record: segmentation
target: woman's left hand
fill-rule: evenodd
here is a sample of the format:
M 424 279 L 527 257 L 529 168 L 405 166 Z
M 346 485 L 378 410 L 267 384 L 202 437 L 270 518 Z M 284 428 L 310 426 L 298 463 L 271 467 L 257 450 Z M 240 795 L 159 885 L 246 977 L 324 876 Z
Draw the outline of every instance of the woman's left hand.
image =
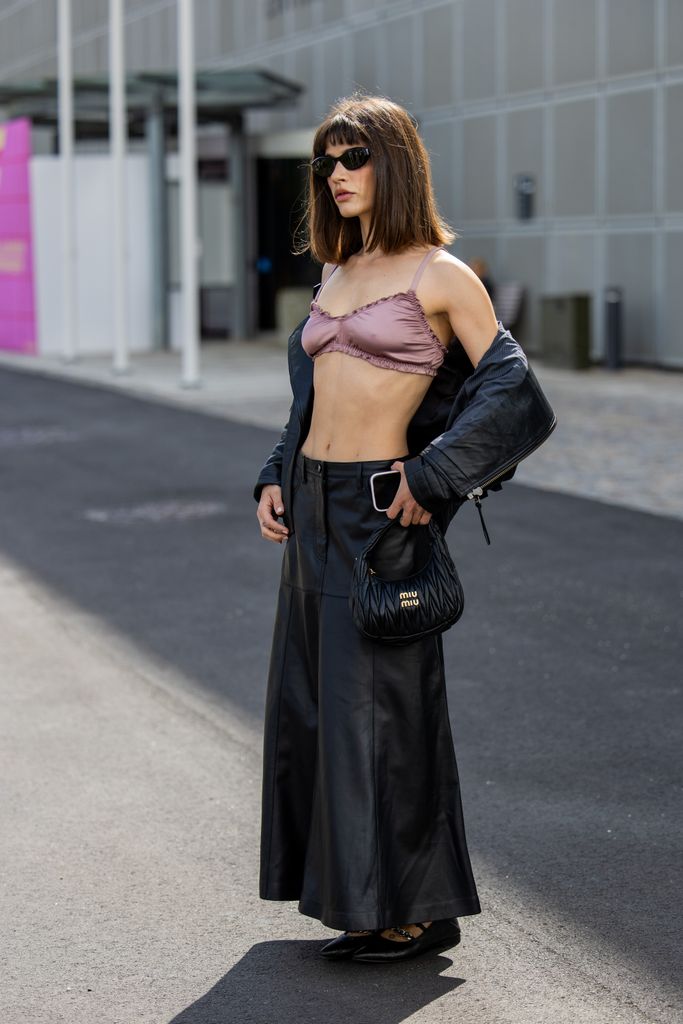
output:
M 406 527 L 412 524 L 417 525 L 427 525 L 433 515 L 415 501 L 410 491 L 405 475 L 402 461 L 396 460 L 391 466 L 391 470 L 399 470 L 401 474 L 401 480 L 395 497 L 390 507 L 386 510 L 386 514 L 389 518 L 393 519 L 400 515 L 400 524 Z

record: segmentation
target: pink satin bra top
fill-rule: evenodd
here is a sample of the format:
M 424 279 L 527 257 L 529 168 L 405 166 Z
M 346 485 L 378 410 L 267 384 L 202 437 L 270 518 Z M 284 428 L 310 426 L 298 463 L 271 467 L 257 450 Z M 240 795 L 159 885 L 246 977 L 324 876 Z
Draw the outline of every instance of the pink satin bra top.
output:
M 445 357 L 446 349 L 430 326 L 415 290 L 428 261 L 441 246 L 437 246 L 428 251 L 419 265 L 408 291 L 382 297 L 341 316 L 334 316 L 320 307 L 316 301 L 311 302 L 310 315 L 302 331 L 301 342 L 303 348 L 312 359 L 324 353 L 338 351 L 359 357 L 379 367 L 434 376 Z M 337 270 L 336 265 L 330 276 Z

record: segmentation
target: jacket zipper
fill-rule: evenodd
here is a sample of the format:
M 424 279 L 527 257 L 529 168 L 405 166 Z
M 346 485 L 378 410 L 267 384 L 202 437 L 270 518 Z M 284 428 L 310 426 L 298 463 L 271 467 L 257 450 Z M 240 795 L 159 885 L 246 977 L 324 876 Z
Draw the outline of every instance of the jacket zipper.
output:
M 471 490 L 467 495 L 467 500 L 474 500 L 478 511 L 484 535 L 489 546 L 491 541 L 484 521 L 480 498 L 483 496 L 483 489 L 488 486 L 507 471 L 511 466 L 516 464 L 538 447 L 550 434 L 554 428 L 557 421 L 555 416 L 548 430 L 540 440 L 536 440 L 525 449 L 517 456 L 506 464 L 494 475 Z
M 474 499 L 479 515 L 486 542 L 490 545 L 491 541 L 484 521 L 480 498 L 483 493 L 483 488 L 480 486 L 468 493 L 467 498 L 471 500 Z

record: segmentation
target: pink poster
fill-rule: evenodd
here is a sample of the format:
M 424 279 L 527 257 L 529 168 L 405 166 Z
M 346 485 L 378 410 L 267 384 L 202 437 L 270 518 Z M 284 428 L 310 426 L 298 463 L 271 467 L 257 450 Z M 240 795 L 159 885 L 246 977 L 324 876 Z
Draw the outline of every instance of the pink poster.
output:
M 22 118 L 0 124 L 0 349 L 36 353 L 36 324 L 34 298 L 29 166 L 31 143 L 31 121 Z

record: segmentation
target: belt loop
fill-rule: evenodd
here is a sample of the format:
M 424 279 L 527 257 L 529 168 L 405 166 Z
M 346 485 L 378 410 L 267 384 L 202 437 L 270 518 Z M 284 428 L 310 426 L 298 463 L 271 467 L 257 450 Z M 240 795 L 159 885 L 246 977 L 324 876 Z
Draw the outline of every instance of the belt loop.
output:
M 363 471 L 364 465 L 362 461 L 357 463 L 357 485 L 359 491 L 363 491 L 364 487 L 363 476 Z
M 306 483 L 307 479 L 306 462 L 306 457 L 300 452 L 301 456 L 302 478 L 303 483 Z

